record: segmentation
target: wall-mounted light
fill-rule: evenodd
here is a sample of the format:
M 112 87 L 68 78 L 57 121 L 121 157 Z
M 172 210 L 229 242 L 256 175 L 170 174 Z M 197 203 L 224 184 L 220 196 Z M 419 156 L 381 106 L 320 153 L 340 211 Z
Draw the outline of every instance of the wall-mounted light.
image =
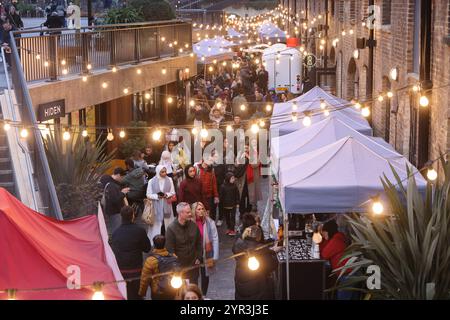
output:
M 390 70 L 389 75 L 391 80 L 396 81 L 398 80 L 398 69 L 399 68 L 395 67 Z
M 353 53 L 353 57 L 356 59 L 359 59 L 360 55 L 360 53 L 359 49 L 355 49 Z

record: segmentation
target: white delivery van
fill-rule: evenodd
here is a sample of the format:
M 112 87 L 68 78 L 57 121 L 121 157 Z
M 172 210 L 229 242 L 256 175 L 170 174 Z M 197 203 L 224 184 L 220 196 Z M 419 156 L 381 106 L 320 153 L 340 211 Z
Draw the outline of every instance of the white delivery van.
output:
M 302 56 L 299 50 L 295 48 L 288 47 L 284 44 L 275 44 L 263 51 L 262 60 L 269 75 L 269 88 L 274 88 L 278 94 L 287 91 L 291 92 L 293 94 L 302 94 Z

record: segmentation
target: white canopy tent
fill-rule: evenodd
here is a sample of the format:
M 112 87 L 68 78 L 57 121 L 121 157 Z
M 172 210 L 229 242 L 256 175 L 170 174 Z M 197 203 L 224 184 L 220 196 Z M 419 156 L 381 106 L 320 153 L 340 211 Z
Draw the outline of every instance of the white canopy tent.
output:
M 321 110 L 321 104 L 323 101 L 330 112 L 351 127 L 360 132 L 367 135 L 372 135 L 372 129 L 367 121 L 361 114 L 361 113 L 353 108 L 351 103 L 345 100 L 338 98 L 317 86 L 302 95 L 285 103 L 275 103 L 271 120 L 271 129 L 272 135 L 284 135 L 305 127 L 302 122 L 304 111 L 316 112 Z M 314 113 L 310 116 L 313 124 L 328 117 L 322 112 Z M 299 121 L 295 122 L 291 119 L 293 112 L 297 112 Z
M 206 39 L 197 43 L 193 46 L 193 50 L 197 57 L 197 63 L 203 64 L 207 64 L 211 63 L 215 60 L 220 61 L 226 60 L 230 60 L 234 58 L 235 54 L 233 51 L 230 51 L 230 47 L 221 47 L 222 39 L 215 44 L 214 39 Z M 229 46 L 231 44 L 225 44 Z M 201 59 L 204 58 L 204 61 Z M 224 40 L 228 42 L 228 40 Z
M 230 28 L 227 29 L 227 33 L 230 38 L 245 38 L 245 35 L 244 34 L 239 32 L 235 29 L 230 27 Z
M 407 169 L 394 162 L 390 162 L 377 153 L 366 146 L 353 137 L 346 137 L 334 143 L 308 153 L 298 156 L 282 158 L 280 162 L 280 200 L 284 213 L 332 213 L 367 212 L 370 198 L 377 195 L 383 196 L 384 190 L 380 179 L 384 174 L 392 183 L 396 181 L 391 169 L 391 164 L 406 187 L 407 181 Z M 419 190 L 424 192 L 427 182 L 418 172 L 415 177 Z M 414 168 L 414 172 L 418 171 Z
M 329 117 L 309 127 L 281 136 L 271 138 L 271 164 L 273 173 L 277 175 L 279 171 L 279 162 L 285 158 L 302 155 L 333 143 L 349 135 L 368 148 L 384 158 L 402 165 L 404 169 L 406 164 L 411 165 L 405 157 L 397 152 L 381 139 L 377 139 L 360 133 L 341 120 L 336 115 L 332 114 Z
M 275 24 L 268 22 L 266 22 L 259 27 L 258 32 L 261 38 L 268 39 L 276 39 L 285 40 L 286 38 L 286 33 L 275 25 Z

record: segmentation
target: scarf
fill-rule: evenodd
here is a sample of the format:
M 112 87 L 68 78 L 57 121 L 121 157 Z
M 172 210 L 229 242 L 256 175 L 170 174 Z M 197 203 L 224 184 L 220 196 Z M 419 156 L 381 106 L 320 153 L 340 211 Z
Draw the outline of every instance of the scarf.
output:
M 150 182 L 152 187 L 152 191 L 155 193 L 161 192 L 166 193 L 170 192 L 171 186 L 170 181 L 168 177 L 162 178 L 160 175 L 160 171 L 166 166 L 158 165 L 156 168 L 156 177 L 152 178 Z M 162 221 L 164 217 L 165 218 L 170 218 L 172 211 L 171 203 L 170 205 L 164 198 L 157 200 L 153 200 L 158 221 Z M 162 191 L 160 185 L 160 180 L 164 180 Z

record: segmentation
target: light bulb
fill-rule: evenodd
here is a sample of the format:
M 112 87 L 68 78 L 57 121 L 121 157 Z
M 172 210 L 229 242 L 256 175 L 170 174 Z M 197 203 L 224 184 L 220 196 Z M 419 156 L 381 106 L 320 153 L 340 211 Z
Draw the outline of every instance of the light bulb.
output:
M 305 127 L 307 127 L 311 125 L 312 121 L 311 122 L 311 118 L 310 116 L 306 116 L 304 117 L 302 122 Z
M 398 77 L 398 70 L 397 68 L 393 68 L 390 70 L 390 74 L 389 72 L 390 76 L 391 80 L 392 80 L 396 81 Z
M 419 102 L 421 107 L 427 107 L 429 104 L 429 100 L 427 96 L 421 96 Z
M 87 137 L 88 136 L 88 132 L 85 128 L 82 132 L 82 137 Z
M 227 62 L 225 60 L 222 64 L 222 66 L 226 67 L 227 66 Z
M 159 141 L 162 135 L 162 134 L 161 130 L 157 130 L 153 132 L 152 136 L 153 140 L 158 141 Z
M 419 90 L 419 86 L 415 85 L 414 85 L 412 89 L 414 92 L 418 92 Z
M 297 122 L 298 121 L 298 117 L 297 113 L 294 112 L 294 114 L 293 112 L 291 118 L 293 122 Z
M 361 108 L 361 104 L 357 102 L 358 103 L 355 103 L 354 107 L 356 108 L 354 109 L 360 110 Z
M 28 136 L 28 130 L 25 128 L 23 128 L 20 133 L 20 136 L 23 138 L 27 138 Z
M 342 36 L 345 36 L 346 35 L 346 31 L 342 31 Z
M 191 131 L 193 135 L 197 135 L 198 134 L 198 130 L 195 126 Z
M 151 94 L 149 93 L 145 93 L 144 97 L 146 98 L 144 99 L 148 99 L 147 100 L 151 98 Z
M 354 30 L 352 29 L 350 29 L 349 32 L 350 35 L 353 35 L 354 34 Z
M 167 101 L 169 104 L 173 103 L 173 98 L 172 97 L 168 97 Z
M 161 37 L 161 42 L 165 42 L 166 40 L 166 38 L 165 37 Z M 194 27 L 195 27 L 195 26 L 194 25 Z
M 269 104 L 267 104 L 266 107 L 266 111 L 269 112 L 272 110 L 272 106 Z
M 251 131 L 255 134 L 259 132 L 259 127 L 258 125 L 254 123 L 254 124 L 251 125 Z
M 215 58 L 213 61 L 213 64 L 217 64 L 217 60 Z
M 249 257 L 248 262 L 248 268 L 253 271 L 259 270 L 260 264 L 256 257 L 252 256 L 253 257 Z
M 233 131 L 233 129 L 231 125 L 227 125 L 226 130 L 229 132 Z
M 215 69 L 211 66 L 208 68 L 209 72 L 213 72 L 214 70 Z
M 187 75 L 190 71 L 190 69 L 189 68 L 185 68 L 185 73 L 187 73 Z
M 361 113 L 363 117 L 369 117 L 370 115 L 370 109 L 368 107 L 364 107 L 363 109 L 362 107 Z
M 123 91 L 124 94 L 128 94 L 129 93 L 129 89 L 128 88 L 124 88 Z
M 92 65 L 91 64 L 87 64 L 86 68 L 89 70 L 93 69 L 92 68 Z
M 139 73 L 139 76 L 142 72 L 142 70 L 141 69 L 137 69 L 136 71 L 138 75 Z
M 383 213 L 384 209 L 383 204 L 379 201 L 377 200 L 373 202 L 372 206 L 372 210 L 374 214 L 379 215 Z
M 102 83 L 102 88 L 106 89 L 108 86 L 109 85 L 105 82 Z
M 295 100 L 292 105 L 292 110 L 295 111 L 298 109 L 297 103 Z
M 324 112 L 324 114 L 327 118 L 330 114 L 329 109 L 328 111 L 327 108 Z
M 388 93 L 387 91 L 387 96 L 388 98 L 392 98 L 393 96 L 393 94 L 390 90 Z
M 189 107 L 194 107 L 195 105 L 195 101 L 194 100 L 190 100 L 189 105 L 191 106 Z
M 325 101 L 321 101 L 320 106 L 321 109 L 325 109 L 326 108 L 326 104 Z
M 435 181 L 437 178 L 438 173 L 437 172 L 434 168 L 431 168 L 427 170 L 427 178 L 431 181 Z
M 243 103 L 240 107 L 241 112 L 242 111 L 245 111 L 246 109 L 245 103 L 244 105 Z
M 11 125 L 9 123 L 5 123 L 3 127 L 3 128 L 5 131 L 9 131 L 11 129 Z
M 378 98 L 379 103 L 380 102 L 384 101 L 384 99 L 382 95 L 381 94 Z
M 105 300 L 105 298 L 103 292 L 100 290 L 96 290 L 93 295 L 92 298 L 92 300 Z
M 66 60 L 63 59 L 61 62 L 61 65 L 66 65 Z
M 63 133 L 63 140 L 67 141 L 70 140 L 71 134 L 70 136 L 70 132 L 66 131 Z
M 107 140 L 109 141 L 113 141 L 114 140 L 114 136 L 112 132 L 110 131 L 107 136 Z
M 182 278 L 180 276 L 174 275 L 171 280 L 171 286 L 175 289 L 177 289 L 181 288 L 182 284 Z
M 63 75 L 67 75 L 68 74 L 68 70 L 66 69 L 62 69 L 62 73 Z
M 87 76 L 83 76 L 82 79 L 83 82 L 87 82 L 88 78 Z
M 208 136 L 208 130 L 204 128 L 203 127 L 200 131 L 200 136 L 203 138 L 207 138 Z
M 38 60 L 40 60 L 41 56 L 40 54 L 36 54 L 35 58 Z
M 44 62 L 44 67 L 48 67 L 49 66 L 49 62 L 47 61 Z
M 113 67 L 112 70 L 113 73 L 116 73 L 117 71 L 117 67 Z
M 265 127 L 265 121 L 263 120 L 262 119 L 259 123 L 259 125 L 261 128 Z

